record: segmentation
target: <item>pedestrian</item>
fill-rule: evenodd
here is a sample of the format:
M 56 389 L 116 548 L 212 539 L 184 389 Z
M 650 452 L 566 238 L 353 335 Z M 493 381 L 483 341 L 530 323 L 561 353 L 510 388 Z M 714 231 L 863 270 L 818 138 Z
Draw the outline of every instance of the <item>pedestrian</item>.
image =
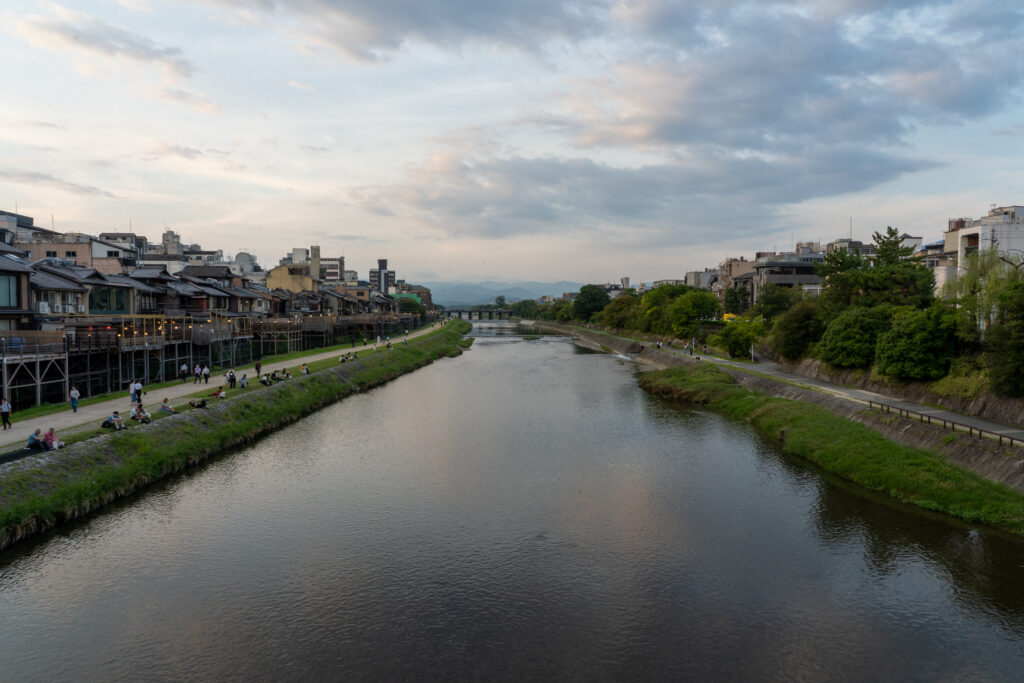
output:
M 143 391 L 143 384 L 141 379 L 137 379 L 135 384 L 135 388 L 136 400 L 137 402 L 141 403 L 144 392 Z
M 0 403 L 0 420 L 2 418 L 3 430 L 11 429 L 11 424 L 10 419 L 12 411 L 12 407 L 5 396 Z
M 202 370 L 202 374 L 203 378 L 205 384 L 208 384 L 210 375 L 210 369 L 208 365 L 205 365 Z
M 262 365 L 260 361 L 255 362 L 255 374 L 258 378 L 260 376 Z
M 194 379 L 193 383 L 196 384 L 200 382 L 202 374 L 202 370 L 199 364 L 197 363 L 194 368 L 193 372 L 194 376 Z
M 138 398 L 136 392 L 136 379 L 131 379 L 129 386 L 129 391 L 130 403 L 133 404 L 137 402 Z
M 181 380 L 184 384 L 187 380 L 189 373 L 188 366 L 185 362 L 181 366 L 179 373 Z
M 73 413 L 77 413 L 77 409 L 80 397 L 80 393 L 74 385 L 69 392 L 69 400 Z

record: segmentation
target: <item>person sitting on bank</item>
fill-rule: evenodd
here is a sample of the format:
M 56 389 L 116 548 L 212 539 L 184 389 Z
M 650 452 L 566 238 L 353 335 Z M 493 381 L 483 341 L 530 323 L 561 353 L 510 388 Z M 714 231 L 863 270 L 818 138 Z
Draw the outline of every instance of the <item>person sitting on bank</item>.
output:
M 111 428 L 116 431 L 121 430 L 126 428 L 122 418 L 116 409 L 103 423 L 100 427 L 105 428 Z
M 345 355 L 341 355 L 339 358 L 339 363 L 345 363 L 347 360 L 347 356 Z
M 266 386 L 270 386 L 271 384 L 271 380 L 269 375 L 265 374 L 259 379 L 260 383 Z
M 188 404 L 193 408 L 199 409 L 206 408 L 207 404 L 206 399 L 197 400 L 195 399 L 189 399 Z
M 140 401 L 130 412 L 129 417 L 131 420 L 146 424 L 151 423 L 151 417 L 144 409 Z
M 62 441 L 58 439 L 55 433 L 55 429 L 51 427 L 43 437 L 43 440 L 46 450 L 56 450 L 64 447 L 66 444 Z
M 47 450 L 41 434 L 41 429 L 37 429 L 28 436 L 27 449 L 37 450 L 43 452 Z
M 223 387 L 219 386 L 215 391 L 210 394 L 211 397 L 220 398 L 226 398 L 226 393 Z
M 162 401 L 160 407 L 160 411 L 172 414 L 176 414 L 178 412 L 173 408 L 169 402 L 169 399 L 165 397 Z
M 247 388 L 247 382 L 248 384 L 247 376 L 244 372 L 239 381 L 239 387 L 243 389 Z
M 270 376 L 270 379 L 276 382 L 281 382 L 284 378 L 279 374 L 277 370 L 274 370 Z
M 302 364 L 300 368 L 300 372 L 303 374 L 308 375 L 310 372 L 306 364 Z

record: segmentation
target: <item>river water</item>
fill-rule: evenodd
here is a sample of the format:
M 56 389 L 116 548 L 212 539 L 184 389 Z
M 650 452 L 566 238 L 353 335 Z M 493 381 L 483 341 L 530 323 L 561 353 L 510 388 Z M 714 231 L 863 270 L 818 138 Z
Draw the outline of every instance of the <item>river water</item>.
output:
M 562 339 L 516 339 L 507 323 L 477 324 L 478 342 L 467 352 L 330 407 L 249 447 L 111 507 L 90 520 L 0 554 L 0 680 L 403 680 L 597 680 L 1020 680 L 1024 671 L 1024 543 L 910 510 L 851 488 L 785 455 L 746 426 L 710 413 L 679 408 L 638 391 L 633 363 L 625 358 L 582 352 Z

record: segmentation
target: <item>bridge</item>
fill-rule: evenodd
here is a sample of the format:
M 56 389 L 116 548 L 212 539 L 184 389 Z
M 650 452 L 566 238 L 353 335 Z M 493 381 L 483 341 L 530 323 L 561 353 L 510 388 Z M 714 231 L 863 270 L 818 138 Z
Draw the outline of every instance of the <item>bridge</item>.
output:
M 497 319 L 500 320 L 507 318 L 512 317 L 512 311 L 508 309 L 447 309 L 446 312 L 452 316 L 460 319 L 473 320 L 475 315 L 475 319 L 480 320 L 486 319 L 491 320 Z

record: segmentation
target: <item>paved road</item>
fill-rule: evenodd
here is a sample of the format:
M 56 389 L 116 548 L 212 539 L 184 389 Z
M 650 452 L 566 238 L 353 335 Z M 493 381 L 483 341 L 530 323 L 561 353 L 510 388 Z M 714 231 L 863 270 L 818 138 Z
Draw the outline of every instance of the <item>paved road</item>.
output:
M 16 412 L 12 418 L 13 427 L 9 430 L 0 431 L 0 452 L 6 452 L 26 444 L 29 434 L 39 427 L 44 432 L 53 427 L 58 435 L 67 434 L 83 428 L 97 426 L 115 410 L 119 410 L 126 419 L 131 406 L 127 390 L 123 397 L 80 407 L 74 414 L 69 407 L 64 411 L 20 421 Z M 220 385 L 226 385 L 222 374 L 211 375 L 210 385 L 195 385 L 191 379 L 184 383 L 147 393 L 143 400 L 148 410 L 156 410 L 165 396 L 176 406 L 184 404 L 183 397 L 205 390 L 208 394 Z M 318 352 L 312 351 L 307 355 L 284 362 L 277 362 L 263 365 L 261 372 L 268 373 L 288 367 L 294 369 L 302 364 L 339 356 L 342 352 L 357 351 L 362 352 L 374 346 L 369 344 L 340 350 Z M 249 375 L 250 381 L 254 381 L 255 371 L 253 364 L 235 367 L 236 376 L 240 378 L 243 373 Z M 438 326 L 427 326 L 410 332 L 407 336 L 411 339 L 436 330 Z M 402 335 L 396 335 L 394 342 L 400 343 Z
M 862 389 L 838 385 L 784 371 L 779 364 L 765 360 L 754 364 L 740 363 L 727 359 L 701 354 L 702 359 L 719 365 L 731 367 L 743 372 L 751 372 L 794 385 L 821 391 L 837 397 L 865 404 L 870 401 L 931 416 L 932 420 L 945 420 L 980 429 L 996 434 L 1024 440 L 1024 429 L 946 410 L 911 401 L 897 399 Z M 690 358 L 689 354 L 677 349 L 665 347 L 660 351 Z M 611 336 L 632 342 L 636 340 L 611 334 L 600 330 L 586 330 L 589 332 Z

